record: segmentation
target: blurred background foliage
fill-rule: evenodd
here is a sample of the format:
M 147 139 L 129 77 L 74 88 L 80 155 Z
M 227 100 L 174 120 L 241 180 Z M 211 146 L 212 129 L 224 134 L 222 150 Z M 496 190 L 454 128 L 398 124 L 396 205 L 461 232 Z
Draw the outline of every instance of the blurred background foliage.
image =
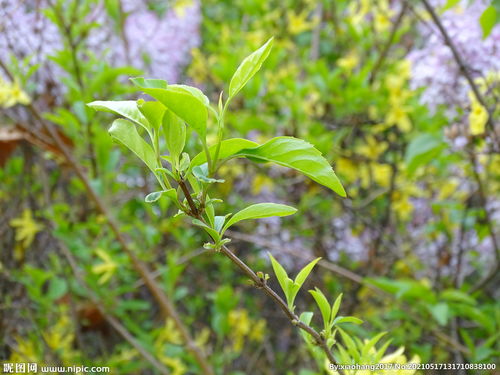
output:
M 133 156 L 114 145 L 107 133 L 111 116 L 94 112 L 84 104 L 96 99 L 137 99 L 127 77 L 141 75 L 199 86 L 215 104 L 241 60 L 271 36 L 275 36 L 275 47 L 262 69 L 234 102 L 226 120 L 228 135 L 262 141 L 278 135 L 298 136 L 314 144 L 333 165 L 349 195 L 345 200 L 296 174 L 279 167 L 230 162 L 218 173 L 226 181 L 215 188 L 229 210 L 241 208 L 244 202 L 272 201 L 296 206 L 300 213 L 287 219 L 272 218 L 240 225 L 230 231 L 231 248 L 256 270 L 271 272 L 266 252 L 271 252 L 292 275 L 315 256 L 323 258 L 307 282 L 309 287 L 319 286 L 331 296 L 344 293 L 342 314 L 362 318 L 365 324 L 345 329 L 365 339 L 386 331 L 390 342 L 387 352 L 420 362 L 492 363 L 499 359 L 500 311 L 499 307 L 500 129 L 498 120 L 500 87 L 500 26 L 495 25 L 500 9 L 497 1 L 430 1 L 458 55 L 452 53 L 424 2 L 377 0 L 343 1 L 281 0 L 217 0 L 193 1 L 77 0 L 17 1 L 0 1 L 0 248 L 0 359 L 6 361 L 110 366 L 113 373 L 158 373 L 158 369 L 137 348 L 141 347 L 174 375 L 203 373 L 174 321 L 160 309 L 108 221 L 114 215 L 127 244 L 173 302 L 196 344 L 203 349 L 217 374 L 320 374 L 324 372 L 296 331 L 269 300 L 252 288 L 228 260 L 201 247 L 206 237 L 175 213 L 167 200 L 145 205 L 143 196 L 156 189 L 152 177 Z M 301 312 L 311 310 L 315 301 L 305 292 L 296 301 Z M 57 126 L 55 135 L 46 129 L 45 121 Z M 88 192 L 96 191 L 104 210 Z M 214 125 L 207 139 L 216 140 Z

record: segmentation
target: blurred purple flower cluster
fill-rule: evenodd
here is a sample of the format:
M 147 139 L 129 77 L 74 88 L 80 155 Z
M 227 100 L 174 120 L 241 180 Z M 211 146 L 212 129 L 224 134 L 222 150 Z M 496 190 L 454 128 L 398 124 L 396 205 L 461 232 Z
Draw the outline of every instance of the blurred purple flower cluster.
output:
M 469 90 L 469 86 L 461 75 L 457 64 L 454 60 L 451 52 L 444 42 L 439 32 L 430 20 L 424 24 L 418 25 L 423 44 L 411 51 L 408 57 L 412 62 L 412 70 L 411 85 L 413 89 L 424 88 L 421 98 L 422 103 L 428 105 L 431 110 L 435 110 L 437 105 L 444 104 L 450 109 L 450 115 L 454 115 L 453 106 L 467 106 L 469 102 L 467 94 Z M 479 18 L 488 5 L 484 0 L 462 0 L 458 5 L 444 12 L 441 16 L 442 23 L 452 39 L 473 77 L 480 77 L 491 71 L 498 71 L 500 67 L 500 25 L 495 26 L 488 38 L 483 39 Z M 447 1 L 433 0 L 433 4 L 438 10 Z
M 123 27 L 123 35 L 119 33 L 108 15 L 102 2 L 97 2 L 89 16 L 87 22 L 96 22 L 100 25 L 91 31 L 85 41 L 85 46 L 94 54 L 115 66 L 131 65 L 144 70 L 148 75 L 174 82 L 178 80 L 184 66 L 189 62 L 191 49 L 200 44 L 199 26 L 201 21 L 200 5 L 197 0 L 176 6 L 175 3 L 161 15 L 149 6 L 152 1 L 123 0 L 121 6 L 126 17 Z M 41 77 L 51 74 L 54 67 L 48 58 L 63 47 L 63 38 L 58 29 L 42 12 L 49 4 L 45 1 L 30 1 L 2 0 L 0 4 L 0 56 L 7 56 L 12 53 L 19 58 L 29 57 L 31 64 L 41 64 Z

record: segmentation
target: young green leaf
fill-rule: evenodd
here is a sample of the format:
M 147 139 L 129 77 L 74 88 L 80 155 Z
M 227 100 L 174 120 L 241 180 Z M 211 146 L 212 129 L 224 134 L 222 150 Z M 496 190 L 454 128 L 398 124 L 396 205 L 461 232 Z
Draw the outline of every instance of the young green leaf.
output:
M 207 163 L 206 163 L 199 166 L 195 166 L 192 171 L 193 175 L 200 181 L 204 183 L 218 183 L 216 182 L 222 183 L 226 181 L 222 179 L 216 179 L 208 177 L 208 167 Z
M 229 89 L 229 100 L 233 98 L 246 84 L 256 73 L 261 67 L 263 63 L 268 57 L 272 47 L 273 41 L 273 36 L 262 46 L 257 50 L 245 58 L 241 63 L 234 74 L 230 82 Z
M 286 271 L 285 270 L 277 260 L 269 253 L 268 254 L 269 258 L 270 258 L 273 269 L 275 274 L 282 289 L 284 293 L 286 298 L 288 299 L 288 290 L 287 279 L 289 279 Z
M 372 338 L 364 345 L 362 349 L 361 356 L 363 357 L 367 356 L 372 348 L 374 348 L 377 343 L 386 333 L 387 332 L 383 332 L 378 334 Z
M 322 292 L 317 288 L 314 289 L 316 290 L 309 290 L 309 291 L 315 300 L 321 312 L 324 324 L 325 330 L 326 331 L 328 331 L 328 327 L 330 314 L 330 306 L 327 299 L 326 298 Z
M 198 134 L 203 143 L 205 143 L 206 129 L 208 114 L 206 105 L 197 97 L 193 95 L 190 91 L 178 87 L 170 88 L 169 85 L 166 89 L 156 88 L 143 88 L 144 92 L 159 101 L 194 129 Z
M 204 229 L 212 238 L 216 244 L 219 240 L 220 242 L 221 237 L 217 231 L 213 228 L 210 227 L 201 221 L 197 219 L 193 219 L 192 222 L 193 224 L 198 226 Z
M 243 149 L 251 148 L 259 146 L 258 144 L 252 141 L 246 139 L 238 138 L 233 138 L 222 141 L 219 154 L 219 159 L 224 159 L 233 156 Z M 191 168 L 195 167 L 194 166 L 203 164 L 207 162 L 205 152 L 201 152 L 194 157 L 191 163 Z M 216 145 L 214 145 L 209 148 L 209 152 L 212 159 L 215 163 L 214 159 L 216 150 Z
M 166 141 L 167 147 L 169 151 L 173 163 L 176 163 L 182 153 L 185 146 L 186 136 L 186 127 L 184 122 L 176 115 L 170 110 L 166 109 L 163 119 L 163 129 Z
M 355 317 L 349 316 L 345 317 L 339 316 L 333 320 L 333 325 L 337 325 L 343 323 L 351 323 L 356 324 L 358 325 L 363 323 L 364 322 L 360 319 Z
M 495 6 L 492 4 L 487 7 L 483 12 L 480 17 L 479 21 L 483 32 L 483 39 L 486 39 L 490 34 L 493 28 L 497 23 L 498 22 L 497 17 L 497 12 Z
M 334 320 L 339 310 L 342 298 L 342 292 L 336 299 L 332 306 L 329 321 L 330 323 L 329 325 L 331 328 L 334 324 Z
M 109 130 L 111 137 L 124 145 L 137 155 L 154 173 L 157 166 L 157 161 L 153 149 L 138 133 L 136 128 L 133 123 L 123 119 L 117 119 L 112 124 Z
M 277 164 L 297 170 L 315 181 L 329 188 L 344 198 L 346 193 L 339 180 L 328 162 L 317 149 L 307 142 L 303 140 L 291 137 L 276 137 L 260 146 L 241 150 L 235 153 L 235 156 L 242 156 L 263 161 L 273 162 Z
M 223 228 L 221 233 L 223 233 L 232 225 L 243 220 L 265 218 L 275 216 L 281 217 L 290 215 L 294 214 L 298 210 L 293 207 L 281 204 L 269 203 L 259 203 L 247 207 L 237 213 L 230 218 L 227 222 Z
M 322 257 L 319 257 L 312 261 L 303 268 L 297 275 L 295 279 L 295 283 L 296 283 L 301 287 L 309 275 L 313 268 L 321 258 Z
M 140 111 L 144 116 L 152 127 L 157 131 L 161 128 L 162 122 L 166 109 L 164 105 L 156 101 L 147 101 L 139 100 L 137 103 Z
M 160 79 L 146 79 L 142 77 L 138 77 L 134 78 L 130 78 L 130 81 L 136 86 L 140 88 L 167 88 L 168 84 L 167 85 L 167 81 Z
M 120 116 L 124 117 L 132 121 L 146 129 L 149 133 L 151 127 L 147 119 L 141 112 L 138 106 L 136 101 L 95 101 L 87 104 L 87 105 L 97 111 L 101 111 L 113 113 Z
M 360 359 L 360 354 L 357 348 L 355 343 L 352 339 L 346 332 L 339 328 L 339 331 L 342 337 L 342 339 L 344 343 L 347 348 L 348 352 L 353 359 L 354 359 L 356 363 L 360 363 L 361 357 Z
M 206 106 L 208 107 L 209 105 L 209 100 L 207 96 L 199 89 L 195 87 L 187 85 L 178 84 L 174 84 L 172 85 L 168 85 L 169 89 L 177 89 L 181 91 L 187 91 L 197 98 L 199 100 Z
M 298 274 L 295 279 L 295 281 L 290 280 L 288 287 L 289 294 L 288 299 L 289 308 L 293 311 L 294 309 L 294 301 L 296 297 L 298 292 L 309 274 L 312 270 L 314 266 L 321 258 L 317 258 L 304 267 Z
M 171 188 L 171 189 L 149 193 L 145 198 L 145 202 L 150 203 L 156 202 L 157 201 L 164 195 L 168 197 L 170 199 L 174 201 L 177 200 L 177 193 L 175 189 Z

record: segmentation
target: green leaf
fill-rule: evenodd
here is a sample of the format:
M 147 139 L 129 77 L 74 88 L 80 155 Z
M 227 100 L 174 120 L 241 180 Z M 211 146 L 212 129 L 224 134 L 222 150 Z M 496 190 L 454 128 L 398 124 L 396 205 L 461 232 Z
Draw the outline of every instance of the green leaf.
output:
M 294 214 L 298 210 L 293 207 L 281 204 L 269 203 L 259 203 L 247 207 L 237 213 L 230 218 L 225 225 L 221 233 L 223 233 L 232 225 L 243 220 L 265 218 L 275 216 L 281 217 L 290 215 Z
M 209 105 L 209 100 L 207 96 L 199 89 L 195 87 L 187 85 L 175 84 L 171 85 L 168 85 L 169 89 L 178 89 L 182 91 L 186 91 L 190 93 L 203 103 L 204 105 L 208 107 Z
M 161 128 L 162 122 L 166 109 L 164 105 L 156 101 L 149 101 L 139 100 L 137 103 L 140 111 L 144 116 L 152 127 L 157 131 Z
M 347 348 L 348 352 L 350 355 L 355 361 L 355 363 L 360 363 L 360 354 L 358 350 L 357 349 L 356 345 L 350 336 L 346 332 L 341 329 L 339 329 L 339 331 L 342 337 L 342 339 L 344 343 Z
M 58 277 L 53 277 L 50 282 L 47 294 L 47 298 L 52 301 L 56 300 L 60 298 L 67 292 L 68 288 L 67 284 L 65 280 Z
M 208 166 L 206 162 L 205 164 L 204 164 L 200 166 L 195 166 L 192 171 L 193 175 L 200 181 L 204 183 L 222 183 L 226 181 L 222 179 L 216 179 L 208 177 Z
M 297 275 L 295 279 L 295 283 L 296 283 L 301 287 L 309 275 L 313 268 L 321 258 L 322 257 L 319 257 L 312 261 L 303 268 Z
M 246 139 L 238 138 L 233 138 L 222 141 L 219 154 L 219 159 L 227 159 L 225 158 L 235 157 L 235 154 L 244 149 L 251 148 L 259 146 L 258 144 L 252 141 Z M 201 152 L 194 157 L 191 163 L 191 168 L 197 165 L 200 165 L 207 162 L 205 152 Z M 213 160 L 215 156 L 217 145 L 214 145 L 209 148 L 209 152 L 212 159 Z
M 350 316 L 344 317 L 343 316 L 339 316 L 333 320 L 333 325 L 337 325 L 343 323 L 351 323 L 356 324 L 358 325 L 363 323 L 364 322 L 360 319 L 355 317 Z
M 143 88 L 144 92 L 159 101 L 194 129 L 198 134 L 203 143 L 205 143 L 207 119 L 208 114 L 206 105 L 197 97 L 187 90 L 179 87 L 173 87 L 169 86 L 165 89 L 159 88 Z
M 269 258 L 270 258 L 273 269 L 275 274 L 282 289 L 284 293 L 288 300 L 288 295 L 287 282 L 288 276 L 286 271 L 285 270 L 277 260 L 269 253 L 268 254 Z
M 117 119 L 112 124 L 109 130 L 111 137 L 124 145 L 137 155 L 154 173 L 157 165 L 155 154 L 151 146 L 139 135 L 135 126 L 129 121 L 122 119 Z
M 150 124 L 146 118 L 141 112 L 136 101 L 95 101 L 87 104 L 87 105 L 97 111 L 101 111 L 113 113 L 120 116 L 124 117 L 136 123 L 144 128 L 149 132 L 150 128 Z
M 229 87 L 229 100 L 233 98 L 246 84 L 256 73 L 261 67 L 263 63 L 268 57 L 272 47 L 273 41 L 273 36 L 262 46 L 257 50 L 248 56 L 243 60 L 239 66 L 231 79 Z
M 219 234 L 216 230 L 210 227 L 201 221 L 197 219 L 193 219 L 192 222 L 193 224 L 203 228 L 212 238 L 215 242 L 221 241 L 220 240 L 221 236 Z
M 490 34 L 493 28 L 497 22 L 497 17 L 496 10 L 494 6 L 495 5 L 490 5 L 485 9 L 480 17 L 479 21 L 483 32 L 483 39 L 486 39 Z
M 334 319 L 335 319 L 340 307 L 342 299 L 343 294 L 341 293 L 336 299 L 331 308 L 331 312 L 329 320 L 330 326 L 330 327 L 334 325 L 335 324 Z
M 446 325 L 449 315 L 449 308 L 448 304 L 444 303 L 436 303 L 438 304 L 428 306 L 429 311 L 439 324 L 442 326 Z
M 422 165 L 427 165 L 431 161 L 437 157 L 445 146 L 441 139 L 429 133 L 422 133 L 411 141 L 406 150 L 405 161 L 409 173 L 413 174 L 418 167 Z
M 184 123 L 181 118 L 180 118 L 171 111 L 167 109 L 165 114 L 163 118 L 164 133 L 168 149 L 174 163 L 178 160 L 185 146 L 186 136 L 186 127 Z
M 346 193 L 339 180 L 327 160 L 322 156 L 321 152 L 309 143 L 303 140 L 291 137 L 276 137 L 258 147 L 245 149 L 239 151 L 234 155 L 247 157 L 264 161 L 274 162 L 274 163 L 297 170 L 315 181 L 329 188 L 344 198 Z
M 460 302 L 472 305 L 476 305 L 478 303 L 477 302 L 474 298 L 467 294 L 459 290 L 452 289 L 448 289 L 443 291 L 440 295 L 440 299 L 456 302 Z
M 443 7 L 441 11 L 443 12 L 449 9 L 450 9 L 460 2 L 460 0 L 447 0 L 446 4 Z
M 325 330 L 328 330 L 329 321 L 330 313 L 331 313 L 330 306 L 327 299 L 321 291 L 317 288 L 314 289 L 316 290 L 309 290 L 309 291 L 315 300 L 321 312 L 323 319 Z
M 370 351 L 384 335 L 386 335 L 387 332 L 381 332 L 372 338 L 363 346 L 361 356 L 364 357 L 368 355 Z
M 148 194 L 145 198 L 145 202 L 150 203 L 156 202 L 158 200 L 164 195 L 171 199 L 172 200 L 177 200 L 177 194 L 176 190 L 172 188 L 167 190 L 154 192 Z
M 215 216 L 214 219 L 214 229 L 218 232 L 220 232 L 223 226 L 226 219 L 226 216 Z
M 130 78 L 130 81 L 136 86 L 140 88 L 167 88 L 168 84 L 167 85 L 167 81 L 160 79 L 146 79 L 142 77 L 138 77 L 134 78 Z

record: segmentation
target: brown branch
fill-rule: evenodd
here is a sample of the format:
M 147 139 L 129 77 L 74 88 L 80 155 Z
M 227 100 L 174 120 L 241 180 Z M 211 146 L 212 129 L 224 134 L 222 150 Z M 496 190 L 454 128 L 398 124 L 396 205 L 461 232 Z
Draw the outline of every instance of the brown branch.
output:
M 236 239 L 266 247 L 295 256 L 309 262 L 313 260 L 312 257 L 305 255 L 307 253 L 302 249 L 298 249 L 295 251 L 286 247 L 276 245 L 259 237 L 228 230 L 225 232 L 228 236 Z M 370 289 L 387 297 L 394 299 L 394 295 L 368 282 L 358 275 L 351 271 L 337 265 L 328 260 L 322 259 L 316 264 L 354 282 L 365 286 Z M 451 346 L 466 355 L 469 355 L 469 349 L 446 334 L 433 327 L 429 327 L 428 322 L 421 318 L 410 310 L 410 309 L 402 303 L 401 307 L 415 322 L 424 327 L 428 327 L 429 331 L 437 338 L 445 344 Z
M 487 105 L 486 101 L 471 75 L 468 68 L 451 38 L 442 23 L 439 17 L 431 5 L 428 0 L 421 0 L 428 13 L 429 13 L 433 21 L 439 30 L 444 40 L 445 44 L 449 47 L 461 73 L 467 81 L 471 89 L 479 102 L 488 112 L 488 119 L 487 124 L 491 127 L 492 135 L 498 149 L 500 147 L 500 143 L 497 136 L 492 118 L 493 112 Z M 408 4 L 409 0 L 404 1 Z
M 315 341 L 317 345 L 321 347 L 331 364 L 338 364 L 327 344 L 325 338 L 318 333 L 314 328 L 300 321 L 299 317 L 290 309 L 285 301 L 269 286 L 264 278 L 260 278 L 253 270 L 236 255 L 232 252 L 224 245 L 221 248 L 221 252 L 227 257 L 251 279 L 256 287 L 264 291 L 281 309 L 293 325 L 294 325 L 308 333 Z M 345 374 L 342 370 L 338 369 L 339 374 Z
M 394 41 L 397 31 L 401 24 L 404 15 L 408 7 L 407 2 L 404 2 L 398 15 L 395 21 L 392 26 L 391 32 L 389 38 L 386 43 L 374 66 L 369 79 L 369 83 L 372 84 L 375 80 L 377 74 L 380 68 L 385 60 L 392 45 Z

